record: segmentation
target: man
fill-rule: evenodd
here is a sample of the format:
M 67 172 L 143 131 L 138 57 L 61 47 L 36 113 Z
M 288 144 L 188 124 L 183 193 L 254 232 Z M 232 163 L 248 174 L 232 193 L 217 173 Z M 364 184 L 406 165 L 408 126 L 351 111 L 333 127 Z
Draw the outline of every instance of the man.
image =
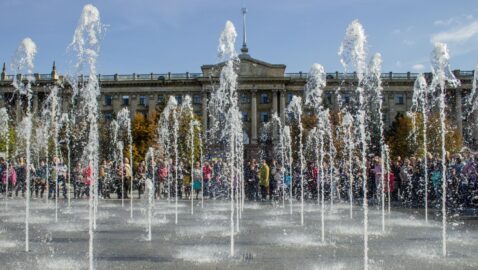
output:
M 263 161 L 262 159 L 262 164 L 259 170 L 259 182 L 261 193 L 261 199 L 264 200 L 267 198 L 268 191 L 269 187 L 269 176 L 270 170 L 268 165 L 267 164 L 265 158 Z

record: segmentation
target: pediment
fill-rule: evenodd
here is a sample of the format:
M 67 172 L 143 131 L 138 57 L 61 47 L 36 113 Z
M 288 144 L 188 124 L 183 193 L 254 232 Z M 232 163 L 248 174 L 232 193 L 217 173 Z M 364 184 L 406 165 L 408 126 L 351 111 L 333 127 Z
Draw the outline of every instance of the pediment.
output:
M 238 73 L 239 77 L 283 77 L 285 72 L 286 66 L 282 64 L 271 64 L 251 57 L 247 54 L 242 54 L 238 56 L 240 60 Z M 220 63 L 215 65 L 204 65 L 201 67 L 203 74 L 207 76 L 211 75 L 214 76 L 218 76 L 218 74 L 224 64 L 225 63 Z

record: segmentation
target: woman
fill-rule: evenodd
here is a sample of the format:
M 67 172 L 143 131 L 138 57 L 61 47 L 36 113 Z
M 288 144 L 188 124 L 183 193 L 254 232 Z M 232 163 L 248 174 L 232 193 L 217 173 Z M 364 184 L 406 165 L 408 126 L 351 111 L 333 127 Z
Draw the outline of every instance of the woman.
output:
M 15 170 L 13 162 L 10 162 L 10 164 L 8 170 L 8 182 L 9 180 L 8 190 L 5 189 L 6 195 L 7 196 L 11 196 L 11 192 L 13 189 L 13 187 L 15 187 L 17 179 L 17 175 Z M 5 187 L 6 187 L 7 179 L 7 170 L 5 169 L 2 174 L 2 182 Z
M 144 185 L 146 178 L 146 171 L 147 173 L 145 161 L 142 161 L 139 165 L 137 170 L 136 171 L 136 178 L 135 185 L 137 186 L 138 190 L 138 198 L 141 199 L 141 195 L 144 191 Z
M 201 189 L 202 172 L 201 169 L 199 162 L 196 162 L 193 171 L 193 187 L 194 191 L 196 194 L 196 199 L 198 199 L 198 196 Z
M 205 161 L 203 168 L 203 176 L 204 192 L 203 196 L 209 196 L 209 181 L 211 180 L 212 176 L 212 168 L 207 161 L 206 163 Z
M 84 168 L 82 173 L 83 179 L 83 183 L 85 187 L 81 196 L 86 195 L 89 199 L 89 195 L 90 187 L 94 184 L 93 173 L 93 168 L 90 162 L 89 162 L 88 166 Z
M 43 198 L 43 196 L 46 186 L 47 166 L 44 160 L 41 160 L 40 165 L 37 170 L 36 173 L 36 178 L 35 185 L 34 190 L 35 188 L 35 193 L 36 197 L 38 197 L 38 193 L 40 189 L 40 197 Z

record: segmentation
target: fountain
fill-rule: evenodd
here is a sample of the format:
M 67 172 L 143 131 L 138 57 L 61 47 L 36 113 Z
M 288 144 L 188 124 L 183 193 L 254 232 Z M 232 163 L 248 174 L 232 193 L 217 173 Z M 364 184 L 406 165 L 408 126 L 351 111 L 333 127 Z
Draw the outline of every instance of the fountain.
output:
M 244 173 L 244 130 L 238 97 L 238 70 L 248 63 L 240 63 L 234 47 L 236 36 L 234 25 L 228 21 L 219 39 L 219 70 L 213 70 L 209 80 L 219 82 L 219 86 L 213 88 L 206 110 L 211 127 L 202 126 L 194 114 L 191 96 L 185 95 L 182 104 L 171 94 L 158 122 L 158 142 L 138 150 L 144 150 L 146 199 L 135 201 L 142 211 L 134 213 L 134 201 L 130 199 L 130 211 L 124 210 L 125 179 L 122 173 L 121 200 L 102 200 L 100 209 L 98 184 L 100 147 L 98 98 L 101 78 L 107 83 L 108 78 L 97 75 L 96 63 L 103 31 L 99 12 L 93 5 L 85 5 L 69 50 L 76 56 L 74 70 L 65 77 L 65 87 L 60 78 L 46 92 L 38 115 L 34 116 L 31 101 L 33 78 L 31 74 L 37 46 L 29 39 L 23 40 L 11 65 L 16 76 L 1 80 L 5 85 L 12 79 L 15 92 L 22 97 L 24 115 L 18 115 L 18 122 L 12 122 L 11 107 L 0 108 L 0 140 L 6 142 L 7 159 L 26 154 L 26 200 L 8 198 L 8 172 L 6 182 L 5 210 L 0 215 L 0 252 L 5 254 L 0 261 L 5 268 L 58 269 L 77 269 L 85 266 L 74 259 L 83 244 L 88 244 L 88 268 L 95 269 L 94 246 L 99 246 L 97 268 L 161 268 L 173 265 L 182 268 L 220 268 L 225 265 L 241 268 L 269 268 L 280 264 L 289 269 L 299 266 L 308 269 L 336 269 L 357 268 L 363 257 L 363 268 L 474 269 L 478 267 L 475 223 L 457 213 L 448 220 L 447 211 L 469 211 L 466 207 L 454 210 L 449 186 L 453 163 L 447 164 L 445 148 L 446 138 L 447 87 L 458 87 L 459 82 L 450 70 L 448 50 L 446 44 L 436 43 L 431 56 L 432 76 L 419 74 L 414 84 L 412 114 L 413 136 L 424 133 L 416 154 L 423 155 L 425 171 L 424 204 L 420 202 L 419 209 L 399 209 L 391 215 L 391 150 L 385 142 L 382 100 L 383 91 L 381 67 L 382 61 L 380 54 L 374 54 L 369 60 L 366 53 L 366 39 L 363 27 L 357 20 L 348 25 L 339 53 L 345 74 L 335 93 L 340 107 L 338 111 L 323 99 L 327 80 L 336 83 L 340 75 L 326 74 L 323 65 L 313 64 L 308 74 L 303 98 L 294 96 L 286 110 L 280 112 L 291 117 L 287 126 L 275 112 L 264 128 L 264 134 L 274 142 L 273 156 L 279 160 L 286 174 L 282 186 L 282 209 L 277 202 L 245 204 Z M 201 201 L 195 200 L 193 194 L 183 202 L 179 196 L 180 160 L 184 157 L 202 168 L 205 160 L 214 159 L 216 155 L 225 162 L 217 171 L 226 199 L 206 203 L 203 173 L 201 169 Z M 113 155 L 115 169 L 126 167 L 124 155 L 130 157 L 129 166 L 133 168 L 132 114 L 123 108 L 105 130 L 105 155 Z M 53 168 L 52 179 L 55 183 L 55 222 L 61 217 L 61 222 L 52 223 L 52 206 L 31 198 L 31 168 L 34 163 L 42 164 L 44 155 Z M 440 221 L 429 204 L 427 165 L 434 163 L 429 157 L 433 152 L 427 143 L 433 143 L 437 138 L 441 148 L 441 193 L 437 201 L 441 201 Z M 162 200 L 155 203 L 156 190 L 155 157 L 164 159 L 169 167 L 167 184 L 168 202 Z M 68 211 L 59 211 L 64 204 L 58 196 L 60 161 L 65 150 L 68 166 Z M 375 197 L 370 197 L 368 187 L 370 154 L 380 152 L 380 171 L 374 170 L 378 190 Z M 76 181 L 86 181 L 89 201 L 70 201 L 70 177 Z M 468 100 L 471 114 L 477 107 L 478 65 Z M 435 105 L 440 117 L 439 136 L 428 131 Z M 69 87 L 73 88 L 72 110 L 64 113 L 65 95 Z M 300 199 L 300 222 L 293 222 L 294 196 Z M 23 239 L 23 221 L 25 226 L 25 254 L 18 253 L 17 239 Z M 339 101 L 341 93 L 350 91 L 355 97 L 351 103 Z M 180 207 L 190 210 L 192 215 L 184 216 L 181 226 L 177 226 Z M 10 147 L 10 130 L 16 126 L 16 147 Z M 307 108 L 311 108 L 316 119 L 310 128 Z M 70 171 L 70 161 L 80 162 L 79 171 Z M 191 171 L 191 192 L 199 176 Z M 317 187 L 317 198 L 309 199 L 306 187 L 313 193 Z M 286 208 L 286 189 L 288 184 L 290 216 Z M 172 213 L 174 198 L 175 223 L 165 218 Z M 146 237 L 134 237 L 138 229 L 147 233 Z M 316 180 L 316 187 L 305 185 L 306 181 Z M 25 219 L 17 216 L 25 205 Z M 369 243 L 373 250 L 373 258 L 369 260 Z M 363 243 L 363 251 L 352 243 Z M 158 232 L 152 241 L 152 230 L 156 228 Z M 307 173 L 308 160 L 314 163 Z M 118 245 L 117 240 L 124 241 L 129 245 Z M 271 262 L 269 254 L 277 254 Z M 356 214 L 363 210 L 363 219 Z M 132 218 L 141 218 L 139 225 Z M 406 250 L 397 255 L 397 248 Z M 362 205 L 354 210 L 354 203 Z M 153 228 L 159 222 L 166 224 Z
M 175 224 L 179 223 L 178 222 L 178 190 L 177 177 L 178 151 L 178 140 L 179 122 L 177 114 L 177 110 L 178 104 L 176 99 L 174 96 L 170 96 L 168 102 L 161 115 L 158 125 L 158 141 L 159 145 L 163 146 L 163 153 L 165 159 L 170 157 L 166 154 L 170 152 L 171 143 L 174 148 L 175 160 L 175 175 L 176 179 L 175 184 Z M 172 133 L 173 137 L 173 143 L 170 142 L 171 138 L 170 123 L 171 117 L 173 121 Z M 168 202 L 170 198 L 170 178 L 168 175 Z
M 346 155 L 348 159 L 347 162 L 348 168 L 348 173 L 349 189 L 348 191 L 350 208 L 349 213 L 350 211 L 350 219 L 353 219 L 353 188 L 354 184 L 353 171 L 353 161 L 355 146 L 354 142 L 353 129 L 353 119 L 352 115 L 348 112 L 346 112 L 343 118 L 342 122 L 342 126 L 344 131 L 343 142 L 346 147 L 343 149 L 346 151 Z
M 67 148 L 67 190 L 68 208 L 72 207 L 71 206 L 71 193 L 70 189 L 71 185 L 71 157 L 70 140 L 71 134 L 70 125 L 70 121 L 69 117 L 67 113 L 63 113 L 60 120 L 60 126 L 65 129 L 66 138 L 65 139 L 65 144 Z
M 356 91 L 358 95 L 357 113 L 355 117 L 358 128 L 359 138 L 358 145 L 360 148 L 361 168 L 362 172 L 363 192 L 364 231 L 364 269 L 368 270 L 368 212 L 367 177 L 367 138 L 368 136 L 366 130 L 366 105 L 364 84 L 364 80 L 366 73 L 366 55 L 365 51 L 366 47 L 366 36 L 362 25 L 356 19 L 347 27 L 345 36 L 342 42 L 338 53 L 341 58 L 340 60 L 344 68 L 344 74 L 346 74 L 349 66 L 352 66 L 356 68 L 357 83 Z
M 123 108 L 117 115 L 117 120 L 120 127 L 124 129 L 125 132 L 126 130 L 126 138 L 128 142 L 129 158 L 129 164 L 131 172 L 131 176 L 132 178 L 134 174 L 133 167 L 133 153 L 132 155 L 133 147 L 133 141 L 131 127 L 131 122 L 130 113 L 128 109 L 129 108 Z M 133 219 L 133 179 L 130 179 L 130 218 Z M 124 195 L 121 196 L 124 198 Z
M 93 256 L 93 242 L 94 236 L 93 229 L 94 201 L 97 196 L 97 188 L 93 190 L 93 186 L 98 179 L 98 153 L 99 145 L 98 141 L 99 137 L 98 132 L 98 97 L 100 94 L 98 78 L 97 77 L 96 64 L 100 49 L 100 41 L 103 30 L 103 26 L 100 20 L 100 14 L 97 8 L 90 4 L 84 6 L 83 10 L 73 37 L 73 40 L 69 46 L 69 50 L 76 54 L 77 60 L 74 66 L 74 72 L 67 77 L 72 88 L 74 96 L 73 99 L 77 98 L 82 105 L 77 113 L 81 120 L 85 122 L 88 127 L 87 136 L 87 143 L 83 150 L 83 155 L 82 160 L 87 161 L 86 174 L 89 180 L 89 269 L 94 269 Z M 84 70 L 88 73 L 88 79 L 86 82 L 79 80 Z
M 25 38 L 20 44 L 16 51 L 11 67 L 18 76 L 14 76 L 12 85 L 20 96 L 26 96 L 27 100 L 26 107 L 26 114 L 22 121 L 18 124 L 17 131 L 19 135 L 18 138 L 25 138 L 26 172 L 26 189 L 25 224 L 25 251 L 29 252 L 29 226 L 30 204 L 30 183 L 31 179 L 30 175 L 31 161 L 30 162 L 31 154 L 30 148 L 31 144 L 32 123 L 31 104 L 32 93 L 31 86 L 32 82 L 34 82 L 34 78 L 30 75 L 26 75 L 26 84 L 21 79 L 22 73 L 31 74 L 34 66 L 33 61 L 37 52 L 37 48 L 34 42 L 29 38 Z M 17 102 L 21 102 L 19 98 Z
M 287 109 L 287 110 L 294 118 L 290 119 L 297 122 L 299 132 L 298 136 L 299 152 L 298 150 L 299 167 L 299 171 L 301 194 L 300 199 L 301 197 L 301 204 L 300 223 L 303 227 L 304 223 L 304 186 L 303 171 L 304 167 L 303 149 L 302 139 L 303 133 L 302 118 L 302 97 L 294 96 L 291 101 Z M 291 187 L 292 189 L 292 182 Z
M 241 159 L 242 154 L 237 152 L 243 150 L 242 116 L 238 108 L 237 91 L 237 74 L 235 70 L 239 60 L 236 53 L 234 45 L 237 35 L 233 24 L 227 20 L 225 27 L 219 39 L 218 56 L 224 63 L 220 73 L 220 86 L 212 92 L 208 107 L 211 119 L 211 128 L 210 133 L 212 138 L 219 142 L 226 144 L 226 154 L 228 178 L 230 182 L 230 253 L 230 257 L 234 256 L 234 232 L 235 228 L 234 223 L 234 185 L 236 181 L 240 180 L 240 176 L 236 173 L 242 169 Z
M 148 196 L 147 217 L 147 225 L 148 223 L 147 229 L 148 233 L 147 240 L 150 241 L 152 240 L 152 230 L 151 226 L 152 220 L 152 214 L 154 191 L 154 149 L 150 146 L 147 153 L 145 158 L 146 164 L 146 169 L 148 173 L 151 169 L 151 178 L 148 177 L 145 184 L 146 185 L 146 189 L 148 192 Z
M 379 130 L 380 155 L 380 182 L 381 198 L 382 220 L 382 232 L 385 232 L 385 169 L 385 160 L 386 158 L 385 153 L 384 126 L 382 112 L 383 94 L 382 96 L 383 87 L 382 89 L 381 71 L 381 67 L 382 61 L 380 53 L 375 53 L 370 62 L 368 72 L 369 72 L 366 83 L 368 87 L 372 93 L 372 99 L 371 104 L 377 104 L 377 109 L 370 105 L 372 112 L 377 112 L 370 115 L 377 115 L 378 118 Z
M 424 176 L 425 188 L 424 192 L 425 196 L 424 200 L 425 202 L 425 219 L 427 223 L 428 221 L 428 160 L 428 146 L 427 133 L 429 106 L 428 100 L 429 96 L 428 87 L 426 80 L 423 74 L 419 74 L 414 84 L 413 93 L 412 103 L 413 103 L 411 108 L 412 112 L 412 120 L 413 130 L 412 134 L 416 137 L 416 114 L 420 113 L 422 117 L 423 148 L 424 170 Z
M 54 153 L 53 166 L 54 173 L 55 191 L 55 222 L 58 222 L 58 206 L 59 186 L 58 182 L 59 166 L 59 145 L 58 141 L 59 137 L 60 114 L 61 110 L 60 105 L 58 94 L 58 87 L 54 85 L 51 89 L 50 93 L 45 102 L 45 113 L 48 118 L 47 120 L 49 124 L 44 126 L 49 128 L 43 131 L 46 138 L 46 142 L 41 142 L 46 144 L 45 148 L 49 149 L 48 148 L 49 137 L 53 138 L 53 149 Z
M 288 126 L 284 126 L 283 138 L 284 144 L 288 154 L 287 157 L 287 162 L 289 169 L 289 176 L 290 180 L 289 185 L 289 202 L 290 214 L 292 217 L 293 211 L 293 194 L 292 181 L 293 175 L 292 170 L 293 172 L 292 165 L 293 167 L 292 148 L 292 143 L 290 127 Z
M 430 87 L 430 91 L 437 94 L 438 104 L 440 114 L 440 120 L 441 158 L 442 184 L 442 254 L 445 258 L 447 254 L 446 229 L 447 216 L 446 209 L 446 202 L 447 174 L 445 141 L 446 129 L 445 122 L 446 118 L 445 89 L 447 83 L 454 87 L 459 86 L 460 81 L 456 79 L 449 66 L 449 58 L 450 58 L 447 45 L 443 43 L 436 43 L 433 51 L 431 55 L 431 59 L 433 78 Z

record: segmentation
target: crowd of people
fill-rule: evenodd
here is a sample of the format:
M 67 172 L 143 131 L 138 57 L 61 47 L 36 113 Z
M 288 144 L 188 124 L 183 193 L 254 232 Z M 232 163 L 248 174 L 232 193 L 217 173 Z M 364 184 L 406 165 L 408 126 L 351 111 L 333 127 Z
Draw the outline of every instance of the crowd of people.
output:
M 230 193 L 230 179 L 225 171 L 225 165 L 221 159 L 213 159 L 202 164 L 196 162 L 192 165 L 188 162 L 179 162 L 177 169 L 172 160 L 159 159 L 148 165 L 143 161 L 133 172 L 127 157 L 121 162 L 103 161 L 99 167 L 98 192 L 100 198 L 112 198 L 110 194 L 116 194 L 116 198 L 129 198 L 133 189 L 139 198 L 145 193 L 145 183 L 149 178 L 154 184 L 154 198 L 176 197 L 190 199 L 193 195 L 197 200 L 201 196 L 214 199 L 228 198 Z M 297 199 L 301 197 L 303 183 L 305 200 L 315 200 L 323 192 L 326 200 L 332 199 L 346 201 L 352 199 L 361 201 L 363 195 L 363 169 L 358 166 L 359 162 L 354 162 L 351 167 L 346 161 L 338 161 L 333 167 L 325 161 L 321 166 L 316 162 L 306 163 L 301 170 L 299 165 L 292 167 L 283 165 L 275 160 L 268 162 L 264 160 L 250 160 L 244 164 L 243 176 L 244 182 L 244 194 L 246 199 L 258 201 L 270 200 L 275 201 L 286 199 L 291 195 Z M 385 197 L 409 207 L 422 207 L 427 197 L 429 204 L 439 206 L 442 200 L 442 165 L 439 158 L 429 154 L 426 169 L 424 159 L 415 157 L 403 159 L 399 157 L 390 162 L 381 162 L 380 157 L 372 157 L 367 164 L 367 182 L 368 198 L 372 204 L 381 200 L 382 192 L 387 193 Z M 4 196 L 25 196 L 27 172 L 30 174 L 31 183 L 29 192 L 33 198 L 37 198 L 62 196 L 67 199 L 68 191 L 72 191 L 74 199 L 88 198 L 90 184 L 93 180 L 91 167 L 77 163 L 68 173 L 68 168 L 61 159 L 55 157 L 49 162 L 40 159 L 36 168 L 32 163 L 28 169 L 24 158 L 20 157 L 16 162 L 0 159 L 1 190 Z M 478 205 L 478 155 L 464 153 L 451 156 L 446 159 L 447 198 L 448 204 L 453 207 L 473 207 Z M 388 170 L 381 169 L 386 163 Z

